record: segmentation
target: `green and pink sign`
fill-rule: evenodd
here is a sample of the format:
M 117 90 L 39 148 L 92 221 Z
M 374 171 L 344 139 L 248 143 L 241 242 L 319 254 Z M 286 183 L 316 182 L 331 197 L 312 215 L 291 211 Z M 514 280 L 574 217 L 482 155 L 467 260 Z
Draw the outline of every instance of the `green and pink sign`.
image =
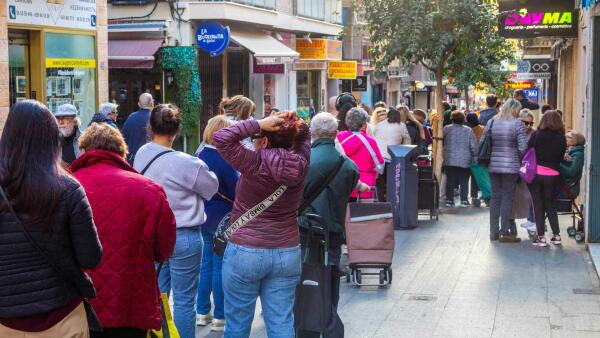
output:
M 499 19 L 499 34 L 507 38 L 511 38 L 522 39 L 540 37 L 576 37 L 578 28 L 578 11 L 575 7 L 574 0 L 500 0 L 499 5 L 500 12 Z

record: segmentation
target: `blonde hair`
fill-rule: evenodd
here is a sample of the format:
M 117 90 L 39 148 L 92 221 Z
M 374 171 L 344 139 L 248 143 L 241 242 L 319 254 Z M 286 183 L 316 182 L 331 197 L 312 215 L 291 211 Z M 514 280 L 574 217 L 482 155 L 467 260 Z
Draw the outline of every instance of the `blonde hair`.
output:
M 379 107 L 375 109 L 371 115 L 370 122 L 373 126 L 379 123 L 378 116 L 381 114 L 379 113 L 384 113 L 386 116 L 387 119 L 388 109 L 384 107 Z
M 501 108 L 499 113 L 493 118 L 496 120 L 512 120 L 518 118 L 522 107 L 521 103 L 518 100 L 511 98 L 504 103 Z
M 254 102 L 248 98 L 242 95 L 238 95 L 231 98 L 223 98 L 219 104 L 219 108 L 220 114 L 226 115 L 234 118 L 239 121 L 243 120 L 247 120 L 254 111 L 255 111 L 256 107 Z
M 585 145 L 586 141 L 586 139 L 584 135 L 574 130 L 570 130 L 569 132 L 571 135 L 572 140 L 574 145 Z
M 79 147 L 83 153 L 93 150 L 103 150 L 115 153 L 124 158 L 128 155 L 128 147 L 120 131 L 119 130 L 104 123 L 93 123 L 83 132 L 78 141 Z
M 400 113 L 400 115 L 402 123 L 407 123 L 405 122 L 409 121 L 413 122 L 417 127 L 419 132 L 420 139 L 425 140 L 425 132 L 422 124 L 414 117 L 412 113 L 408 108 L 407 106 L 403 105 L 399 105 L 397 109 Z
M 225 128 L 232 126 L 235 122 L 229 119 L 224 115 L 217 115 L 209 120 L 203 134 L 203 140 L 205 144 L 210 145 L 214 145 L 213 135 L 218 131 Z

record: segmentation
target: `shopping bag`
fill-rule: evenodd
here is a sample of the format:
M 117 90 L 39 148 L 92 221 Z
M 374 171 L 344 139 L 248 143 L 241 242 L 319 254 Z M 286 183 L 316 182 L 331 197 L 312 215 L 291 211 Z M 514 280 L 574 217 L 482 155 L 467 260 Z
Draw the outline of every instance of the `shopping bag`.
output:
M 513 206 L 512 219 L 526 219 L 529 215 L 529 211 L 531 204 L 531 196 L 527 185 L 525 181 L 521 180 L 516 185 L 515 193 L 513 200 Z
M 482 199 L 489 199 L 491 196 L 491 184 L 488 169 L 485 167 L 478 164 L 472 164 L 471 167 L 471 171 L 477 183 L 482 194 Z
M 161 330 L 149 330 L 147 334 L 147 338 L 180 338 L 180 336 L 174 322 L 171 311 L 169 303 L 168 295 L 165 293 L 161 293 L 160 297 L 161 303 L 161 309 L 162 317 Z
M 537 174 L 537 159 L 535 147 L 531 147 L 525 154 L 522 160 L 521 165 L 519 170 L 519 174 L 521 178 L 525 183 L 530 184 L 533 182 Z

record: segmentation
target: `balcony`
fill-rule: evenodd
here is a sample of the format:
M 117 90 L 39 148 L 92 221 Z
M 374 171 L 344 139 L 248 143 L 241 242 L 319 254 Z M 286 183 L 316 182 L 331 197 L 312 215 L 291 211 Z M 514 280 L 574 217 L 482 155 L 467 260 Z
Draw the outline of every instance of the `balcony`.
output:
M 342 24 L 342 0 L 295 0 L 296 15 L 303 17 L 313 19 L 335 24 Z
M 231 0 L 227 1 L 219 0 L 203 0 L 206 2 L 231 2 L 261 8 L 273 10 L 276 9 L 276 0 Z

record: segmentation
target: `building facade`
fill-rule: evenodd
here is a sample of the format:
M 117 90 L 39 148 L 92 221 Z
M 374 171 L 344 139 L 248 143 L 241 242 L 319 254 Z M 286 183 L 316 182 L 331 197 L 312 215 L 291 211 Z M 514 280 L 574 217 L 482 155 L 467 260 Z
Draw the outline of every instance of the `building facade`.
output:
M 89 0 L 33 0 L 29 1 L 3 0 L 0 3 L 0 128 L 3 126 L 10 107 L 18 101 L 26 99 L 36 99 L 46 104 L 52 112 L 61 104 L 68 103 L 75 105 L 79 109 L 82 125 L 86 125 L 97 110 L 99 102 L 108 99 L 108 75 L 106 19 L 107 7 L 105 2 Z

